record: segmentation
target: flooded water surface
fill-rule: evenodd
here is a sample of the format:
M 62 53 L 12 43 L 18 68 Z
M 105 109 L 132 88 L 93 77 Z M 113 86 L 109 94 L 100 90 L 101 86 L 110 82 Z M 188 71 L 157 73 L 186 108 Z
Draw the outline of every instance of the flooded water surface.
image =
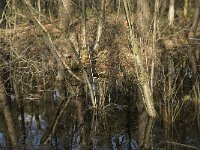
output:
M 80 150 L 84 149 L 103 150 L 138 150 L 138 142 L 144 141 L 148 148 L 149 149 L 199 149 L 199 129 L 194 115 L 184 114 L 171 124 L 164 121 L 159 115 L 155 120 L 144 116 L 142 121 L 139 115 L 141 115 L 136 108 L 127 103 L 128 99 L 122 98 L 120 104 L 110 103 L 101 109 L 95 110 L 89 107 L 84 103 L 86 100 L 81 97 L 72 97 L 60 100 L 52 96 L 51 98 L 41 99 L 34 98 L 30 99 L 22 99 L 18 101 L 12 101 L 0 107 L 0 149 L 26 149 L 30 150 L 39 149 L 50 150 L 48 149 L 63 150 Z M 188 113 L 193 110 L 187 110 Z M 146 135 L 141 135 L 143 133 Z M 132 104 L 133 99 L 131 101 Z

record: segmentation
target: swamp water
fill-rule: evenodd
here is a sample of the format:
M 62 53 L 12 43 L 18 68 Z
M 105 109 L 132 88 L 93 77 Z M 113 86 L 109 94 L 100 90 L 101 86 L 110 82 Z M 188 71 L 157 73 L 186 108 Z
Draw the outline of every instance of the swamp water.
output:
M 84 100 L 83 98 L 75 97 L 68 98 L 67 100 L 56 100 L 53 94 L 50 99 L 46 98 L 46 100 L 38 100 L 38 99 L 13 101 L 6 105 L 0 107 L 0 150 L 15 149 L 22 149 L 32 150 L 36 149 L 47 150 L 83 150 L 138 150 L 138 132 L 140 125 L 138 122 L 138 115 L 137 110 L 124 102 L 129 100 L 122 98 L 120 104 L 111 103 L 105 106 L 104 109 L 95 111 L 91 109 L 86 105 L 82 103 Z M 153 122 L 149 130 L 146 129 L 145 133 L 149 134 L 148 138 L 143 139 L 148 141 L 149 139 L 150 149 L 160 150 L 171 149 L 179 150 L 186 149 L 200 149 L 199 131 L 194 118 L 190 114 L 186 115 L 184 113 L 180 120 L 173 124 L 167 126 L 163 123 L 163 119 L 160 114 Z M 186 111 L 190 112 L 191 110 Z

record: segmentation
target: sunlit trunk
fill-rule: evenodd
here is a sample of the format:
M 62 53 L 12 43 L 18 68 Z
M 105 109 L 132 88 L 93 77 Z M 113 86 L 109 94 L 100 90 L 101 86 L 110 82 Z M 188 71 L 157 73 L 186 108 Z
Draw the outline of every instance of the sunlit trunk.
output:
M 184 3 L 184 17 L 187 17 L 188 15 L 188 10 L 189 0 L 185 0 Z
M 170 27 L 171 26 L 173 26 L 174 18 L 175 12 L 174 3 L 175 5 L 175 0 L 170 0 L 169 7 L 169 11 L 168 18 Z
M 101 6 L 99 19 L 97 31 L 96 40 L 94 46 L 94 50 L 95 52 L 98 51 L 100 44 L 99 46 L 100 42 L 99 44 L 102 34 L 105 20 L 105 4 L 106 0 L 101 0 Z
M 83 0 L 81 2 L 81 9 L 82 13 L 81 14 L 82 28 L 82 50 L 83 50 L 87 49 L 86 36 L 86 2 L 87 1 Z
M 41 17 L 41 0 L 38 0 L 37 3 L 38 11 L 40 14 L 39 13 L 39 18 L 38 18 L 40 21 Z
M 135 59 L 132 61 L 135 61 L 135 69 L 139 85 L 139 86 L 141 89 L 143 97 L 143 102 L 146 107 L 148 113 L 151 117 L 155 117 L 156 116 L 156 112 L 154 106 L 153 98 L 153 94 L 150 86 L 150 82 L 149 75 L 146 68 L 148 67 L 146 65 L 145 67 L 144 58 L 145 57 L 144 55 L 139 47 L 139 45 L 138 41 L 135 36 L 135 32 L 132 24 L 132 20 L 131 19 L 129 10 L 128 5 L 126 0 L 123 0 L 126 14 L 128 24 L 129 28 L 130 43 L 132 48 L 132 52 L 133 52 Z M 141 13 L 144 13 L 144 18 L 139 18 L 142 19 L 142 20 L 146 18 L 147 19 L 149 18 L 149 14 L 150 12 L 145 13 L 145 10 L 141 8 L 140 8 L 137 9 L 141 10 Z M 147 24 L 148 20 L 144 20 L 143 25 L 144 29 L 147 29 Z M 146 4 L 146 8 L 147 7 L 150 5 Z M 149 2 L 147 1 L 142 1 L 145 2 Z M 141 6 L 142 8 L 142 4 L 141 2 Z M 145 31 L 147 30 L 142 30 Z M 143 34 L 144 36 L 144 33 Z

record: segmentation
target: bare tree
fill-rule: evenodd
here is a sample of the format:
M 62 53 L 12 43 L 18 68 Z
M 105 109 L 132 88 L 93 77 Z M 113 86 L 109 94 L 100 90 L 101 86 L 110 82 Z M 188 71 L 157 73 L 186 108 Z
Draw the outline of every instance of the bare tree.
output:
M 139 86 L 141 89 L 143 97 L 143 103 L 145 104 L 147 112 L 148 112 L 149 116 L 154 117 L 156 116 L 156 112 L 154 106 L 152 91 L 151 92 L 149 76 L 145 66 L 143 58 L 144 56 L 142 53 L 141 49 L 139 48 L 138 41 L 136 38 L 135 33 L 130 15 L 130 10 L 128 6 L 127 0 L 123 0 L 127 20 L 129 29 L 130 42 L 134 56 L 135 60 L 132 61 L 135 61 L 135 68 L 139 85 Z M 144 14 L 144 17 L 148 19 L 149 15 L 149 13 L 145 13 L 147 14 Z M 141 3 L 138 1 L 141 7 L 143 6 L 142 3 Z M 140 8 L 141 11 L 146 11 L 142 8 Z M 144 3 L 148 1 L 144 0 L 142 2 Z M 148 3 L 146 6 L 147 9 L 148 5 Z M 140 18 L 140 19 L 144 20 L 141 18 Z M 146 28 L 145 25 L 144 28 Z

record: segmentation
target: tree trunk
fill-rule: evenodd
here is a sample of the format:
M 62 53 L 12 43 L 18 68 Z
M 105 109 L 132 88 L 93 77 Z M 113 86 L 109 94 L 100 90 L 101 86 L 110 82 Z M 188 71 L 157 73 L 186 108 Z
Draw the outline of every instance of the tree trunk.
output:
M 101 0 L 101 6 L 99 20 L 97 31 L 96 39 L 93 50 L 96 52 L 97 52 L 99 48 L 100 40 L 102 35 L 105 19 L 105 6 L 106 0 Z
M 164 16 L 166 12 L 168 0 L 161 0 L 160 4 L 161 2 L 160 7 L 161 5 L 160 10 L 160 16 Z
M 191 38 L 195 37 L 198 25 L 200 16 L 200 0 L 196 0 L 196 9 L 194 17 L 192 26 L 191 27 L 189 32 L 188 37 Z
M 1 0 L 0 7 L 0 12 L 4 12 L 3 11 L 6 5 L 6 0 Z
M 41 0 L 37 0 L 37 5 L 38 11 L 40 14 L 39 13 L 39 18 L 38 18 L 40 22 L 41 16 Z
M 16 0 L 12 0 L 11 3 L 11 7 L 12 13 L 15 12 L 16 8 Z
M 81 15 L 82 29 L 82 50 L 83 50 L 87 49 L 86 36 L 86 1 L 84 0 L 80 1 L 83 2 L 81 4 L 81 8 L 82 12 Z
M 150 14 L 150 10 L 149 1 L 147 0 L 137 0 L 137 10 L 138 20 L 141 32 L 142 32 L 142 33 L 143 38 L 145 34 L 146 35 L 148 31 L 149 25 Z
M 6 24 L 5 17 L 5 12 L 6 0 L 2 0 L 0 4 L 0 28 L 3 27 L 4 28 Z
M 58 0 L 58 4 L 59 10 L 58 9 L 59 24 L 59 28 L 66 32 L 68 29 L 70 18 L 71 4 L 71 0 Z
M 168 18 L 170 27 L 171 26 L 173 26 L 174 18 L 175 12 L 175 8 L 174 7 L 175 1 L 174 0 L 170 0 L 169 7 L 169 11 Z
M 150 81 L 148 73 L 146 69 L 147 65 L 146 67 L 143 61 L 144 57 L 141 50 L 139 47 L 138 41 L 135 36 L 135 32 L 133 28 L 132 21 L 131 19 L 129 10 L 128 5 L 126 0 L 123 0 L 127 20 L 129 28 L 130 43 L 132 48 L 133 56 L 134 54 L 135 58 L 133 61 L 135 61 L 135 68 L 139 86 L 141 89 L 143 97 L 143 102 L 146 107 L 149 116 L 154 117 L 156 116 L 156 112 L 154 107 L 153 96 L 150 86 Z M 144 17 L 148 19 L 149 17 L 149 12 L 145 13 L 144 11 Z M 145 11 L 145 9 L 141 7 L 144 6 L 140 3 L 141 8 L 140 9 L 140 10 Z M 148 3 L 143 5 L 146 5 L 146 10 L 148 7 L 149 2 Z M 144 3 L 148 2 L 147 0 L 143 0 Z M 148 24 L 144 24 L 145 29 L 147 25 Z M 147 22 L 146 19 L 145 22 Z M 137 1 L 140 2 L 139 0 Z M 142 19 L 141 17 L 140 19 Z
M 184 17 L 187 17 L 188 16 L 188 12 L 189 0 L 185 0 L 184 5 Z
M 139 124 L 138 129 L 138 143 L 139 149 L 144 146 L 144 140 L 145 134 L 145 130 L 148 119 L 148 114 L 145 108 L 145 106 L 143 102 L 142 92 L 138 87 L 138 92 L 137 90 L 138 95 L 137 99 L 138 99 L 137 103 L 138 111 L 138 126 Z

